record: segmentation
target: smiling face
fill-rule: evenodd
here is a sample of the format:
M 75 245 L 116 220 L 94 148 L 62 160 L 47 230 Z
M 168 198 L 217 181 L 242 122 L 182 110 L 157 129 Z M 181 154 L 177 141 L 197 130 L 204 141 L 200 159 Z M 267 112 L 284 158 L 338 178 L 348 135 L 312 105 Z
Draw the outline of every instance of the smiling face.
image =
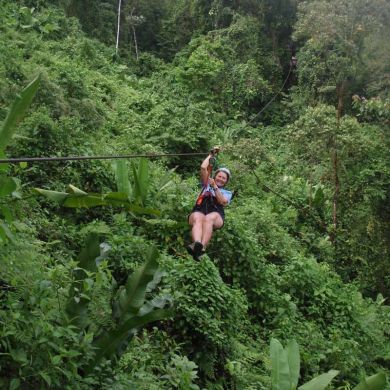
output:
M 226 184 L 228 180 L 228 176 L 225 172 L 221 171 L 218 171 L 214 178 L 215 182 L 218 187 L 224 187 Z

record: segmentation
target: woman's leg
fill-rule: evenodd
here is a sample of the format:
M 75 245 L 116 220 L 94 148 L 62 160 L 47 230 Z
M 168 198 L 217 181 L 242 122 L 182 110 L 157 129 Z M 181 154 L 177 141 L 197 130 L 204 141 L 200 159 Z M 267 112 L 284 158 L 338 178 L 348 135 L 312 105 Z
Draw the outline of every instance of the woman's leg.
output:
M 192 227 L 192 231 L 191 231 L 193 243 L 197 241 L 200 242 L 202 241 L 203 229 L 203 221 L 204 221 L 206 217 L 203 213 L 195 211 L 190 215 L 189 219 L 189 223 Z
M 208 214 L 203 218 L 202 223 L 202 232 L 201 241 L 203 245 L 204 249 L 206 247 L 210 240 L 214 229 L 218 229 L 222 227 L 223 225 L 223 220 L 221 216 L 218 212 L 213 212 L 209 214 Z

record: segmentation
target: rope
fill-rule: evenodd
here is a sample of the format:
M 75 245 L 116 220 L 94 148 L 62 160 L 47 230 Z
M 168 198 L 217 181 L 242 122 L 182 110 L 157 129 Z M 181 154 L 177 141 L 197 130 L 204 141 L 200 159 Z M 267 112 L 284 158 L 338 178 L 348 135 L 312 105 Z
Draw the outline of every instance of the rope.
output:
M 251 169 L 252 172 L 256 178 L 258 183 L 259 184 L 267 191 L 272 193 L 277 196 L 289 203 L 291 205 L 295 207 L 295 208 L 302 209 L 302 206 L 299 204 L 293 201 L 289 198 L 278 193 L 266 185 L 262 183 L 260 179 L 254 170 L 255 169 Z
M 267 103 L 252 119 L 248 122 L 248 126 L 250 124 L 264 111 L 275 99 L 283 90 L 288 80 L 292 70 L 292 65 L 290 64 L 289 72 L 288 73 L 285 79 L 281 88 Z
M 147 158 L 151 158 L 172 157 L 179 156 L 183 157 L 190 156 L 203 156 L 209 153 L 179 153 L 175 154 L 135 154 L 123 155 L 101 156 L 75 156 L 53 157 L 26 157 L 16 158 L 0 159 L 0 163 L 12 163 L 14 164 L 24 162 L 42 162 L 65 161 L 95 160 L 123 159 L 140 158 L 142 157 Z M 248 123 L 248 126 L 268 107 L 283 90 L 289 78 L 292 68 L 291 64 L 289 70 L 281 88 L 267 103 Z
M 121 155 L 99 156 L 75 156 L 53 157 L 26 157 L 16 158 L 0 159 L 0 163 L 10 163 L 33 162 L 41 162 L 64 161 L 68 161 L 91 160 L 100 160 L 121 159 L 142 158 L 140 157 L 149 158 L 153 158 L 172 157 L 179 156 L 183 157 L 192 156 L 204 156 L 209 154 L 207 153 L 168 153 L 166 154 L 135 154 Z
M 251 169 L 252 172 L 256 178 L 258 184 L 262 186 L 264 190 L 265 190 L 272 193 L 276 196 L 282 199 L 288 203 L 295 208 L 301 211 L 302 213 L 307 215 L 308 213 L 311 215 L 321 228 L 325 228 L 325 224 L 321 217 L 321 216 L 318 215 L 318 211 L 314 209 L 310 206 L 302 205 L 292 200 L 286 196 L 280 194 L 275 191 L 266 185 L 262 183 L 260 179 L 254 170 L 255 169 Z

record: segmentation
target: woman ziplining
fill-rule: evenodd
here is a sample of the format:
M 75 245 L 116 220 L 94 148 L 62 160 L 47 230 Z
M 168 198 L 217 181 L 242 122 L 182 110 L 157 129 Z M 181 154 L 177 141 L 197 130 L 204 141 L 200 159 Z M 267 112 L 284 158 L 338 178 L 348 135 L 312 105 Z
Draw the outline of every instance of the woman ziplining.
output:
M 192 243 L 186 247 L 188 251 L 196 261 L 200 256 L 205 253 L 205 249 L 211 238 L 214 230 L 222 228 L 225 218 L 224 209 L 231 201 L 233 195 L 232 192 L 224 188 L 232 176 L 228 168 L 219 168 L 215 173 L 214 177 L 212 177 L 213 166 L 215 162 L 215 155 L 219 152 L 219 148 L 214 148 L 201 164 L 200 175 L 202 189 L 199 195 L 188 219 L 189 223 L 192 227 L 191 233 L 192 237 Z

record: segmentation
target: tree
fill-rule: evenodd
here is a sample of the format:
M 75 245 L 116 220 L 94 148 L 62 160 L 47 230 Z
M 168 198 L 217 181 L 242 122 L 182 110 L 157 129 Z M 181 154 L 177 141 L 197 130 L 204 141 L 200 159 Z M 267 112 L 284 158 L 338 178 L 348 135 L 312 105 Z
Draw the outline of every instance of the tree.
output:
M 335 103 L 340 100 L 340 94 L 343 90 L 345 97 L 363 90 L 368 81 L 364 70 L 365 65 L 361 58 L 366 49 L 365 42 L 368 38 L 373 36 L 386 25 L 390 8 L 389 4 L 381 0 L 370 1 L 366 0 L 358 0 L 353 2 L 345 0 L 335 1 L 316 0 L 312 2 L 303 2 L 298 5 L 298 19 L 295 27 L 294 36 L 297 41 L 304 43 L 298 54 L 299 86 L 307 102 L 312 103 L 320 100 Z

